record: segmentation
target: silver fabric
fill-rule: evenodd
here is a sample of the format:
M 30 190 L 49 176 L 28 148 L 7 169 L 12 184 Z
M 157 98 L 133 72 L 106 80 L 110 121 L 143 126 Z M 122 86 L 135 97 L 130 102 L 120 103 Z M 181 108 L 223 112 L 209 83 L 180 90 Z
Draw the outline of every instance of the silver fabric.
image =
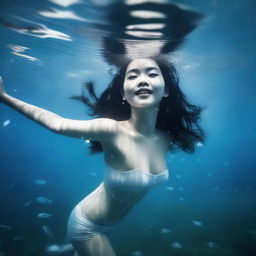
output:
M 69 218 L 68 223 L 67 230 L 67 234 L 70 241 L 76 241 L 87 240 L 91 238 L 96 235 L 101 235 L 105 233 L 109 230 L 110 230 L 112 226 L 107 226 L 99 225 L 95 224 L 89 220 L 81 210 L 81 203 L 79 203 L 72 211 Z
M 147 189 L 163 183 L 168 180 L 169 175 L 169 171 L 167 169 L 163 172 L 158 174 L 153 174 L 142 170 L 136 169 L 131 170 L 127 171 L 119 171 L 109 168 L 108 167 L 105 173 L 104 182 L 109 185 L 123 191 L 138 191 L 143 189 Z

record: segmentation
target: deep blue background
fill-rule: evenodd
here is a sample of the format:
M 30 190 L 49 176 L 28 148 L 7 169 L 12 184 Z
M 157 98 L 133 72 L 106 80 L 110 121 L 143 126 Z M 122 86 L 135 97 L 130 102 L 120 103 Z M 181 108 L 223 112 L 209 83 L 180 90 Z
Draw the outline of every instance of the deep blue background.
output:
M 255 56 L 256 22 L 255 18 L 256 2 L 252 0 L 192 0 L 174 2 L 188 5 L 206 15 L 204 22 L 190 35 L 182 48 L 172 56 L 180 75 L 181 87 L 192 102 L 207 107 L 202 116 L 202 125 L 207 134 L 206 144 L 202 147 L 198 147 L 195 154 L 189 155 L 182 152 L 167 157 L 171 176 L 167 184 L 152 190 L 143 201 L 138 204 L 124 221 L 111 232 L 109 236 L 118 255 L 130 255 L 134 251 L 140 251 L 145 255 L 193 255 L 198 256 L 214 255 L 233 256 L 256 255 L 255 241 L 256 237 L 256 192 L 255 165 L 256 121 Z M 56 135 L 1 104 L 0 113 L 0 224 L 11 226 L 12 229 L 0 228 L 0 252 L 4 252 L 8 255 L 40 255 L 47 245 L 66 242 L 66 224 L 68 216 L 73 206 L 100 183 L 102 179 L 104 164 L 102 155 L 89 156 L 87 144 L 81 140 Z M 100 33 L 93 38 L 85 34 L 82 21 L 42 18 L 37 12 L 52 7 L 63 10 L 72 10 L 82 17 L 93 19 L 92 12 L 86 12 L 87 4 L 76 5 L 66 8 L 58 6 L 46 1 L 15 1 L 0 1 L 0 14 L 2 18 L 15 21 L 16 16 L 43 24 L 50 28 L 68 34 L 72 41 L 49 38 L 40 38 L 18 33 L 0 25 L 0 74 L 3 78 L 7 92 L 11 95 L 29 103 L 46 109 L 67 118 L 84 120 L 89 118 L 83 105 L 67 98 L 71 95 L 80 95 L 81 85 L 85 80 L 93 79 L 96 83 L 97 92 L 101 92 L 110 80 L 109 68 L 100 55 Z M 29 47 L 24 53 L 39 59 L 33 62 L 23 57 L 12 54 L 9 44 Z M 45 196 L 54 201 L 51 205 L 39 205 L 34 198 L 41 195 Z M 42 231 L 42 225 L 49 225 L 54 233 L 52 239 Z M 48 219 L 39 219 L 36 214 L 40 212 L 48 212 L 54 215 Z M 35 179 L 44 179 L 47 183 L 41 187 L 35 184 Z M 183 247 L 177 250 L 170 245 L 174 242 L 179 242 Z M 211 248 L 206 244 L 211 241 L 218 244 L 217 248 Z M 203 225 L 198 227 L 191 222 L 195 220 L 201 221 Z M 172 233 L 162 234 L 161 228 L 168 228 Z M 10 124 L 6 126 L 2 125 L 6 120 L 10 120 Z M 30 206 L 24 207 L 24 203 L 31 201 Z M 18 236 L 23 236 L 18 240 L 12 239 Z

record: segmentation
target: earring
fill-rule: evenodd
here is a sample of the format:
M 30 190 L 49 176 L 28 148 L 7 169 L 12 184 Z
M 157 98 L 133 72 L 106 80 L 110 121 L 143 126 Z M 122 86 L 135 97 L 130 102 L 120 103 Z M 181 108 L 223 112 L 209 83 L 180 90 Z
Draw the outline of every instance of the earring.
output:
M 126 99 L 123 97 L 122 100 L 122 104 L 125 104 Z

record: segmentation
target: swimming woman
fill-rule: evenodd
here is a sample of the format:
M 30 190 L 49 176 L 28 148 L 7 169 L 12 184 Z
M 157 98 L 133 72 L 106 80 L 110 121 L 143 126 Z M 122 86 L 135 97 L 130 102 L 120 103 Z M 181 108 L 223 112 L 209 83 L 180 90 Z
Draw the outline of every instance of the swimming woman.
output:
M 132 60 L 121 66 L 109 87 L 103 92 L 100 98 L 96 97 L 92 84 L 88 83 L 87 88 L 90 96 L 94 98 L 94 102 L 90 101 L 88 97 L 84 96 L 80 98 L 90 107 L 98 118 L 83 121 L 66 119 L 48 111 L 26 103 L 8 95 L 5 91 L 2 80 L 0 84 L 0 101 L 54 132 L 63 135 L 90 140 L 92 144 L 91 150 L 104 152 L 106 167 L 104 171 L 104 179 L 98 187 L 75 206 L 71 213 L 68 223 L 68 236 L 75 249 L 75 255 L 86 256 L 112 256 L 116 255 L 106 235 L 109 230 L 125 216 L 134 205 L 144 197 L 150 188 L 167 180 L 169 175 L 166 158 L 167 152 L 171 150 L 176 146 L 187 152 L 193 152 L 195 142 L 203 141 L 204 133 L 198 124 L 201 108 L 190 104 L 178 86 L 178 78 L 174 66 L 166 60 L 159 58 L 141 58 Z

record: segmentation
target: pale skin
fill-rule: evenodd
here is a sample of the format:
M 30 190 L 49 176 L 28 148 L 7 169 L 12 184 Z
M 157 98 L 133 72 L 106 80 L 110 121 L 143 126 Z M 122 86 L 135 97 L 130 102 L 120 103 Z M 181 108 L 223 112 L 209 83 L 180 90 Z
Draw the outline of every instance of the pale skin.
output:
M 165 86 L 165 83 L 160 69 L 158 65 L 154 60 L 148 59 L 135 59 L 128 65 L 123 85 L 120 86 L 123 97 L 129 104 L 131 108 L 131 115 L 129 119 L 124 121 L 116 121 L 112 119 L 104 118 L 99 118 L 91 120 L 75 120 L 67 119 L 41 108 L 29 104 L 10 96 L 6 93 L 1 77 L 0 80 L 0 102 L 4 103 L 29 118 L 50 130 L 58 134 L 72 137 L 98 141 L 102 144 L 105 161 L 107 165 L 116 170 L 125 171 L 133 169 L 137 169 L 156 174 L 160 173 L 167 169 L 166 155 L 168 151 L 170 140 L 167 134 L 155 128 L 158 112 L 159 105 L 163 97 L 167 97 L 169 93 Z M 143 191 L 130 193 L 117 191 L 102 182 L 95 190 L 84 198 L 82 204 L 82 210 L 90 220 L 99 225 L 111 225 L 121 220 L 136 203 L 144 197 L 147 191 Z M 71 242 L 76 250 L 75 255 L 86 256 L 114 256 L 116 255 L 106 235 L 97 235 L 89 240 L 76 242 Z M 141 88 L 146 88 L 152 91 L 152 94 L 142 94 L 138 95 L 134 93 Z

